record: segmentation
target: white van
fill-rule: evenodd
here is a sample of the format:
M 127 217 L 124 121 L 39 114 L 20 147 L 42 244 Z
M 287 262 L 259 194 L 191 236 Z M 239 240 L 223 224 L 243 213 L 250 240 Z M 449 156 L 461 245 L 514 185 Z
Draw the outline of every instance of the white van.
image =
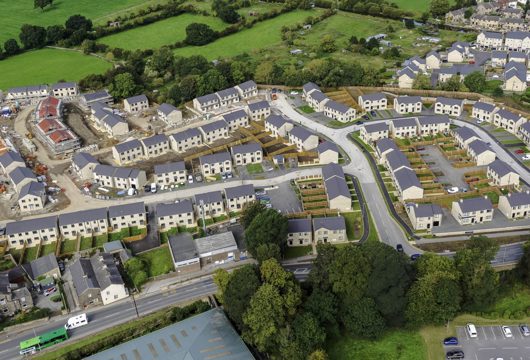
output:
M 70 330 L 68 329 L 72 329 L 86 325 L 88 322 L 87 315 L 85 313 L 72 317 L 68 319 L 67 324 L 65 324 L 65 329 Z
M 479 335 L 477 335 L 477 331 L 475 325 L 469 323 L 466 325 L 466 329 L 468 333 L 471 338 L 475 338 Z

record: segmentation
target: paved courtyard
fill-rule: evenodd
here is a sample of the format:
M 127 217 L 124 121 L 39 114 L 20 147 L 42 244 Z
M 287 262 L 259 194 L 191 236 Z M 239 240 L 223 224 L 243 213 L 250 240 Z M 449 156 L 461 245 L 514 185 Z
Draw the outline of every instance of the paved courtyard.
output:
M 276 189 L 272 190 L 268 190 L 266 196 L 270 197 L 271 203 L 274 209 L 281 210 L 284 214 L 302 211 L 302 206 L 295 192 L 291 186 L 289 182 L 283 182 L 278 185 Z

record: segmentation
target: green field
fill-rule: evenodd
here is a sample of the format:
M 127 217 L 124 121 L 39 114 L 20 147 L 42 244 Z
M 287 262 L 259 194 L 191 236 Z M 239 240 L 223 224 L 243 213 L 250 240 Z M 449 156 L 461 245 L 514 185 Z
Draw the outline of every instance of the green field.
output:
M 185 29 L 190 23 L 200 23 L 209 25 L 213 29 L 219 31 L 224 29 L 226 25 L 223 21 L 216 17 L 190 14 L 182 14 L 182 15 L 159 21 L 155 23 L 143 26 L 101 38 L 97 41 L 110 46 L 129 50 L 142 49 L 154 49 L 180 41 L 184 40 L 186 36 Z
M 400 8 L 407 11 L 410 11 L 417 14 L 422 13 L 428 10 L 430 5 L 431 0 L 392 0 L 392 2 L 396 4 Z
M 328 341 L 327 350 L 330 360 L 347 360 L 370 359 L 401 360 L 425 360 L 427 357 L 427 350 L 421 335 L 417 332 L 413 332 L 400 330 L 395 330 L 389 332 L 380 339 L 375 341 L 351 338 L 346 335 L 337 340 Z
M 168 0 L 54 0 L 53 6 L 42 11 L 33 7 L 34 0 L 18 0 L 14 1 L 2 0 L 2 9 L 4 14 L 2 22 L 2 30 L 0 33 L 0 44 L 11 37 L 19 40 L 20 27 L 24 24 L 28 24 L 44 26 L 63 24 L 72 15 L 79 14 L 89 18 L 95 23 L 102 23 L 119 15 L 130 11 L 146 7 L 149 5 L 160 3 L 166 3 Z
M 54 83 L 60 80 L 71 81 L 77 81 L 90 74 L 97 73 L 103 73 L 113 65 L 101 59 L 74 51 L 50 49 L 42 49 L 25 53 L 0 61 L 0 89 L 7 89 L 11 87 Z
M 169 247 L 165 246 L 166 247 L 161 247 L 142 253 L 137 257 L 146 261 L 148 265 L 148 276 L 152 277 L 164 274 L 174 270 L 173 264 L 170 252 Z
M 244 53 L 251 53 L 266 48 L 276 47 L 282 43 L 280 29 L 286 25 L 290 25 L 301 22 L 309 16 L 316 16 L 321 10 L 298 10 L 287 13 L 266 21 L 261 22 L 250 28 L 220 39 L 212 43 L 202 46 L 190 46 L 174 50 L 175 54 L 182 56 L 201 55 L 210 60 L 231 57 Z

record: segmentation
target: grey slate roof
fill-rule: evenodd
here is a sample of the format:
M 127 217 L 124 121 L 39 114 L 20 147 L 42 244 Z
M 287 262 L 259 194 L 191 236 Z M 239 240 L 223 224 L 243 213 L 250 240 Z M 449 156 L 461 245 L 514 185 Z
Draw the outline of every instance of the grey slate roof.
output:
M 232 251 L 237 249 L 237 244 L 233 235 L 231 231 L 219 233 L 216 234 L 196 239 L 195 242 L 199 255 L 200 256 L 209 256 L 204 254 L 216 253 L 220 253 L 228 250 Z
M 289 219 L 288 222 L 288 228 L 287 232 L 290 233 L 310 233 L 312 232 L 311 221 L 310 219 L 305 218 L 303 219 Z
M 320 91 L 318 90 L 314 90 L 316 91 L 311 92 L 308 96 L 313 99 L 320 103 L 328 99 L 326 95 Z
M 463 213 L 467 213 L 479 211 L 484 210 L 492 210 L 493 206 L 490 200 L 483 197 L 479 197 L 475 198 L 460 199 L 458 202 Z
M 372 101 L 379 101 L 387 98 L 385 96 L 383 93 L 371 93 L 369 94 L 363 94 L 361 97 L 363 102 L 367 100 Z
M 528 192 L 520 192 L 518 193 L 510 193 L 506 196 L 508 203 L 511 207 L 526 205 L 530 205 L 530 193 Z
M 6 235 L 22 233 L 35 231 L 53 228 L 57 227 L 57 216 L 48 216 L 50 217 L 45 217 L 25 220 L 21 220 L 7 223 L 6 228 Z
M 503 39 L 503 34 L 499 32 L 483 31 L 481 32 L 487 37 L 485 38 L 498 39 Z
M 223 115 L 223 119 L 228 123 L 244 118 L 245 118 L 248 116 L 246 112 L 244 110 L 240 109 Z
M 515 58 L 516 59 L 527 59 L 527 55 L 525 53 L 516 51 L 512 51 L 508 53 L 508 54 L 510 61 Z
M 112 97 L 108 92 L 107 90 L 101 90 L 93 93 L 91 93 L 83 94 L 82 96 L 85 100 L 87 103 L 101 100 L 107 98 Z
M 528 37 L 530 37 L 530 33 L 529 32 L 517 31 L 510 31 L 505 34 L 506 39 L 515 39 L 522 40 Z
M 393 172 L 399 169 L 399 168 L 406 167 L 410 168 L 412 166 L 411 165 L 407 157 L 400 151 L 393 151 L 388 154 L 387 153 L 386 159 L 390 168 Z
M 418 121 L 420 125 L 437 124 L 449 124 L 450 122 L 448 115 L 435 115 L 433 116 L 422 116 L 418 117 Z
M 107 218 L 107 208 L 99 208 L 97 209 L 92 209 L 74 212 L 60 214 L 58 218 L 59 226 L 60 227 L 67 225 L 93 221 L 106 220 Z
M 329 150 L 334 152 L 339 153 L 339 150 L 336 144 L 330 141 L 324 141 L 317 146 L 317 151 L 320 155 L 321 154 Z
M 506 60 L 507 56 L 507 52 L 504 51 L 500 51 L 496 50 L 491 52 L 491 59 L 502 59 Z
M 434 51 L 429 51 L 431 52 L 427 53 L 426 58 L 431 56 L 435 56 L 436 58 L 440 59 L 440 57 L 439 53 L 433 50 Z
M 140 140 L 136 139 L 133 139 L 122 143 L 116 144 L 115 147 L 118 152 L 119 153 L 123 153 L 132 149 L 138 148 L 142 148 L 142 144 Z
M 343 114 L 347 113 L 350 109 L 350 107 L 344 104 L 337 102 L 333 100 L 330 100 L 326 102 L 325 107 L 330 108 L 342 114 Z
M 126 101 L 130 104 L 132 104 L 144 102 L 148 102 L 146 95 L 142 94 L 140 95 L 138 95 L 127 98 Z
M 299 126 L 294 126 L 290 132 L 290 136 L 291 135 L 294 137 L 303 141 L 307 140 L 310 136 L 316 136 L 316 135 L 306 129 Z
M 234 96 L 238 96 L 239 94 L 237 90 L 233 87 L 225 89 L 224 89 L 217 92 L 216 94 L 222 99 Z
M 100 164 L 96 165 L 93 172 L 94 172 L 94 174 L 102 176 L 110 176 L 110 177 L 114 176 L 114 174 L 116 170 L 116 168 L 112 166 L 103 164 Z
M 225 193 L 226 199 L 233 199 L 235 198 L 251 196 L 255 194 L 255 190 L 253 185 L 251 184 L 247 184 L 245 185 L 241 185 L 224 189 Z
M 174 172 L 184 171 L 186 170 L 185 163 L 184 161 L 179 161 L 175 162 L 172 162 L 163 164 L 155 165 L 154 168 L 154 174 L 162 174 Z
M 74 82 L 60 82 L 52 85 L 51 88 L 53 90 L 67 88 L 73 88 L 77 87 L 77 84 Z
M 349 189 L 346 183 L 345 179 L 338 177 L 333 177 L 325 180 L 325 186 L 327 195 L 330 200 L 334 199 L 340 196 L 344 196 L 350 198 L 351 198 L 351 194 Z
M 395 142 L 395 141 L 389 138 L 385 138 L 378 140 L 376 143 L 376 147 L 379 154 L 383 154 L 385 151 L 390 150 L 399 151 L 399 148 Z
M 90 259 L 93 270 L 98 284 L 102 291 L 111 285 L 116 284 L 123 285 L 124 282 L 119 271 L 112 255 L 107 253 L 100 253 L 92 256 Z
M 401 190 L 405 190 L 413 187 L 417 187 L 421 188 L 421 184 L 415 172 L 408 168 L 402 168 L 394 173 L 394 176 L 398 185 Z
M 215 103 L 219 102 L 219 99 L 216 94 L 208 94 L 203 96 L 197 97 L 198 102 L 202 105 L 209 103 Z
M 314 83 L 313 82 L 309 82 L 303 85 L 303 90 L 306 94 L 307 93 L 312 90 L 315 90 L 320 91 L 320 87 Z
M 59 270 L 57 260 L 55 254 L 51 253 L 50 254 L 40 257 L 32 261 L 28 264 L 24 264 L 24 267 L 29 274 L 31 278 L 35 280 L 36 278 L 49 272 L 55 270 Z
M 201 165 L 206 164 L 212 164 L 219 163 L 227 161 L 231 161 L 231 158 L 230 153 L 225 151 L 226 152 L 223 152 L 212 154 L 201 156 L 199 159 Z
M 155 145 L 166 142 L 169 140 L 165 134 L 157 134 L 150 137 L 142 139 L 143 144 L 147 147 Z
M 9 176 L 14 183 L 14 184 L 18 184 L 22 182 L 25 179 L 32 179 L 36 181 L 37 179 L 34 173 L 28 168 L 19 166 L 12 170 L 9 174 Z
M 4 168 L 15 162 L 20 162 L 24 164 L 25 163 L 23 159 L 19 153 L 17 152 L 11 151 L 7 151 L 7 152 L 0 156 L 0 163 Z
M 517 121 L 521 118 L 521 116 L 517 114 L 512 112 L 505 109 L 500 109 L 495 113 L 497 114 L 502 118 L 516 122 Z
M 193 213 L 193 205 L 190 199 L 185 199 L 175 203 L 169 203 L 165 204 L 163 203 L 157 204 L 156 209 L 156 213 L 157 217 L 182 214 Z
M 344 179 L 345 177 L 343 170 L 341 166 L 335 163 L 330 163 L 322 167 L 322 176 L 324 180 L 327 180 L 333 177 L 339 177 Z
M 444 105 L 446 105 L 455 106 L 453 105 L 463 106 L 463 100 L 450 98 L 444 97 L 437 97 L 436 99 L 436 103 L 440 103 Z
M 167 103 L 164 103 L 159 106 L 158 111 L 162 113 L 167 116 L 168 115 L 172 113 L 174 111 L 179 111 L 176 107 L 172 105 Z
M 494 104 L 487 103 L 479 101 L 477 101 L 472 107 L 490 113 L 494 111 L 496 107 Z
M 124 179 L 135 178 L 139 176 L 140 170 L 132 168 L 130 168 L 116 167 L 113 176 L 116 178 Z
M 261 100 L 263 101 L 259 101 L 251 103 L 248 104 L 249 111 L 253 112 L 254 111 L 258 111 L 258 110 L 270 108 L 270 104 L 265 100 Z
M 218 130 L 219 129 L 225 128 L 228 126 L 226 122 L 223 120 L 219 120 L 209 123 L 206 124 L 200 127 L 204 132 L 205 133 L 207 133 Z
M 398 96 L 396 99 L 397 103 L 400 104 L 415 104 L 422 101 L 420 96 Z
M 523 130 L 528 133 L 530 133 L 530 122 L 526 122 L 521 125 L 519 131 Z
M 252 80 L 250 80 L 237 85 L 241 90 L 245 92 L 250 90 L 257 89 L 257 84 Z
M 188 232 L 178 233 L 178 234 L 169 236 L 169 247 L 175 262 L 180 262 L 199 258 L 199 255 L 195 245 L 195 242 L 192 235 Z
M 397 76 L 400 77 L 404 75 L 408 76 L 410 79 L 414 79 L 417 77 L 416 73 L 412 70 L 410 65 L 406 67 L 402 69 L 401 69 L 397 72 Z
M 180 132 L 176 133 L 170 136 L 174 138 L 174 140 L 178 142 L 187 140 L 188 139 L 196 137 L 201 137 L 201 135 L 200 131 L 196 128 L 191 128 Z
M 473 137 L 475 137 L 479 138 L 475 131 L 467 127 L 462 127 L 455 130 L 454 131 L 456 135 L 460 137 L 463 141 L 465 141 Z
M 510 173 L 516 173 L 513 168 L 503 161 L 498 159 L 497 159 L 488 165 L 488 169 L 489 169 L 496 173 L 501 177 Z
M 271 115 L 267 117 L 266 122 L 267 122 L 277 128 L 279 128 L 286 124 L 286 123 L 290 123 L 290 121 L 279 115 L 271 114 Z
M 121 123 L 126 123 L 126 121 L 121 117 L 120 116 L 113 113 L 108 113 L 102 120 L 102 122 L 112 128 L 113 127 Z
M 208 193 L 196 194 L 195 197 L 195 202 L 196 206 L 200 205 L 201 200 L 206 204 L 216 203 L 219 202 L 223 202 L 223 199 L 221 191 L 213 191 Z
M 342 230 L 346 231 L 345 219 L 341 216 L 336 217 L 316 218 L 313 219 L 313 225 L 314 231 L 316 231 L 323 228 L 329 230 L 335 230 L 337 231 Z
M 95 275 L 90 259 L 84 258 L 78 258 L 69 268 L 69 269 L 76 292 L 78 296 L 82 295 L 86 291 L 92 289 L 99 290 L 100 288 Z
M 32 181 L 23 186 L 21 190 L 20 189 L 19 199 L 20 199 L 27 195 L 31 195 L 35 196 L 40 197 L 44 196 L 46 192 L 44 184 L 39 182 L 33 181 Z
M 232 154 L 236 155 L 237 154 L 254 153 L 262 150 L 261 146 L 256 142 L 249 142 L 249 143 L 233 146 L 231 149 Z
M 126 204 L 122 205 L 112 206 L 108 208 L 109 218 L 113 218 L 121 216 L 133 215 L 138 214 L 146 214 L 145 206 L 144 202 L 135 202 L 137 203 Z
M 392 120 L 393 127 L 395 128 L 412 127 L 417 127 L 416 118 L 402 118 L 404 119 L 400 119 Z
M 436 204 L 421 204 L 413 203 L 408 205 L 412 208 L 416 218 L 434 217 L 436 215 L 443 215 L 442 210 L 440 206 Z
M 72 161 L 79 169 L 83 169 L 86 166 L 90 164 L 99 164 L 98 160 L 92 155 L 88 153 L 82 152 L 78 152 L 80 153 L 77 153 L 73 156 Z
M 490 151 L 491 151 L 491 149 L 484 141 L 480 140 L 473 140 L 469 145 L 469 149 L 473 151 L 476 154 L 474 155 L 479 155 L 485 152 Z
M 381 123 L 363 125 L 367 133 L 372 133 L 388 131 L 389 129 L 389 127 L 387 123 L 385 122 L 379 122 Z

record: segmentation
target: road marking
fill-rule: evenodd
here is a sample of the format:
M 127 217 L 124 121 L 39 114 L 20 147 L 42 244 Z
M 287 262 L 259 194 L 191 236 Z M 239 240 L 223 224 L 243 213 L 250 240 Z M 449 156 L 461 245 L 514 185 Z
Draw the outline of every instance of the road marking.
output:
M 488 338 L 486 334 L 485 328 L 483 327 L 481 327 L 481 329 L 483 333 L 486 340 L 488 340 Z
M 494 338 L 496 341 L 496 337 L 493 327 L 490 328 Z
M 486 350 L 495 350 L 498 348 L 494 347 L 484 347 L 486 348 L 479 347 L 478 349 L 479 351 Z

